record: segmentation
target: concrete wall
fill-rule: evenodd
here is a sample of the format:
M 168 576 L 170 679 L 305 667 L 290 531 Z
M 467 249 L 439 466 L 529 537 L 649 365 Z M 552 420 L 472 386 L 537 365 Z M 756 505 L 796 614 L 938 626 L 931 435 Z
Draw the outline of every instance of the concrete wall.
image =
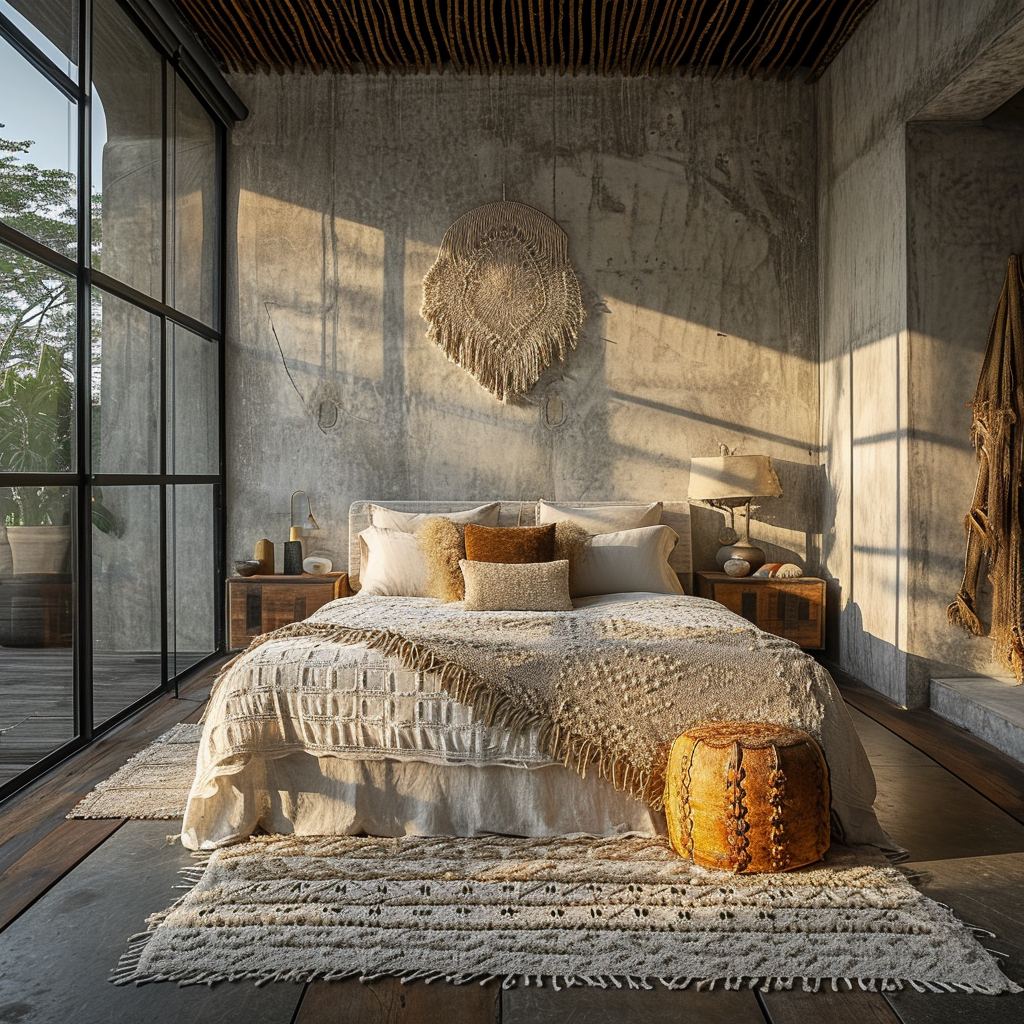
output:
M 836 620 L 831 649 L 843 668 L 903 703 L 920 703 L 926 695 L 927 675 L 918 661 L 906 662 L 912 648 L 908 562 L 912 487 L 942 488 L 942 481 L 912 478 L 908 438 L 912 408 L 909 338 L 906 155 L 906 123 L 914 117 L 972 119 L 983 116 L 1024 85 L 1024 49 L 1019 45 L 1024 13 L 1022 0 L 915 0 L 908 2 L 881 0 L 850 39 L 817 86 L 819 138 L 818 171 L 821 322 L 822 465 L 826 482 L 823 508 L 824 558 Z
M 965 546 L 963 519 L 971 504 L 979 467 L 969 440 L 972 401 L 1010 252 L 1024 252 L 1024 124 L 964 124 L 919 122 L 907 126 L 909 322 L 910 327 L 908 513 L 908 652 L 912 657 L 910 679 L 1006 671 L 993 663 L 991 642 L 949 627 L 945 611 L 962 578 Z
M 348 504 L 358 498 L 685 498 L 690 456 L 717 454 L 719 443 L 774 456 L 787 496 L 764 505 L 753 535 L 774 544 L 769 553 L 817 568 L 820 555 L 814 93 L 803 84 L 663 77 L 649 80 L 542 77 L 490 78 L 447 74 L 442 77 L 234 76 L 230 82 L 253 113 L 232 133 L 229 156 L 228 558 L 248 557 L 262 535 L 280 543 L 288 537 L 288 497 L 296 487 L 309 491 L 322 530 L 306 547 L 345 560 Z M 462 213 L 503 196 L 538 207 L 565 228 L 588 315 L 575 353 L 545 375 L 526 402 L 502 407 L 428 341 L 419 312 L 422 282 L 445 231 Z M 695 516 L 697 568 L 711 565 L 719 514 Z

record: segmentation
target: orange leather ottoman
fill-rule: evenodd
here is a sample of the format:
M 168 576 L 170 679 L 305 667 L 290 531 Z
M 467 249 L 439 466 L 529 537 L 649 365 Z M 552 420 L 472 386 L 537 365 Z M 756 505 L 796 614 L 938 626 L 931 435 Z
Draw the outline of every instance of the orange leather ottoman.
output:
M 676 738 L 671 749 L 665 793 L 665 806 L 671 843 L 677 852 L 703 866 L 735 872 L 785 871 L 821 860 L 830 845 L 830 795 L 827 767 L 817 743 L 808 734 L 792 727 L 746 722 L 719 722 L 692 728 Z

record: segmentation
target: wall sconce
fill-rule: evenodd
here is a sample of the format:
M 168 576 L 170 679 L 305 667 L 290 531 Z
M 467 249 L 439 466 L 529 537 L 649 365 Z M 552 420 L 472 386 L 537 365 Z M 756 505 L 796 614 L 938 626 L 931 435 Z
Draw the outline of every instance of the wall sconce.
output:
M 730 558 L 739 558 L 749 563 L 751 572 L 765 564 L 764 550 L 751 544 L 749 535 L 750 505 L 752 498 L 766 496 L 777 497 L 782 495 L 782 489 L 769 456 L 757 455 L 740 456 L 724 454 L 718 457 L 696 458 L 691 459 L 689 497 L 717 508 L 728 510 L 730 514 L 730 527 L 726 535 L 719 538 L 723 545 L 717 553 L 716 560 L 721 569 Z M 735 508 L 746 506 L 744 535 L 742 539 L 737 537 L 734 527 Z

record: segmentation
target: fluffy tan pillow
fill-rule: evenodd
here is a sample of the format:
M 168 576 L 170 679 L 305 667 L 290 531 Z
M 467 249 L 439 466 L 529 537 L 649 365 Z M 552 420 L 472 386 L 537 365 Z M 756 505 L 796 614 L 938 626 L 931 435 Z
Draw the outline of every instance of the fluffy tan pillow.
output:
M 476 562 L 463 559 L 459 563 L 465 579 L 465 607 L 469 610 L 510 611 L 555 611 L 572 609 L 568 581 L 568 562 L 564 560 L 538 563 L 504 563 Z
M 422 524 L 416 537 L 427 567 L 426 594 L 445 602 L 462 601 L 465 590 L 464 580 L 460 567 L 460 560 L 465 557 L 464 533 L 466 524 L 457 523 L 446 517 L 431 517 Z
M 579 525 L 571 520 L 564 520 L 555 523 L 555 543 L 554 560 L 567 560 L 568 565 L 570 593 L 574 592 L 579 566 L 586 556 L 587 552 L 587 546 L 591 539 L 592 535 Z

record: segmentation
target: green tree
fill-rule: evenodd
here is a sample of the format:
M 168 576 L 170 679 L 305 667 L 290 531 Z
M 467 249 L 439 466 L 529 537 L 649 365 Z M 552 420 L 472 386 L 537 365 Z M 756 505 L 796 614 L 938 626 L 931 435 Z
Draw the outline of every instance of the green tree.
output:
M 0 469 L 9 472 L 65 472 L 72 469 L 74 445 L 74 371 L 77 311 L 75 279 L 8 247 L 0 245 Z M 0 220 L 73 259 L 77 245 L 77 182 L 74 174 L 63 170 L 43 169 L 22 159 L 33 143 L 0 139 Z M 58 524 L 67 515 L 67 488 L 5 487 L 0 495 L 0 523 L 32 525 Z M 114 526 L 108 511 L 94 504 L 96 525 Z M 92 195 L 93 223 L 98 226 L 99 194 Z M 92 245 L 98 255 L 100 240 L 95 231 Z M 93 339 L 93 352 L 97 351 L 98 338 Z

